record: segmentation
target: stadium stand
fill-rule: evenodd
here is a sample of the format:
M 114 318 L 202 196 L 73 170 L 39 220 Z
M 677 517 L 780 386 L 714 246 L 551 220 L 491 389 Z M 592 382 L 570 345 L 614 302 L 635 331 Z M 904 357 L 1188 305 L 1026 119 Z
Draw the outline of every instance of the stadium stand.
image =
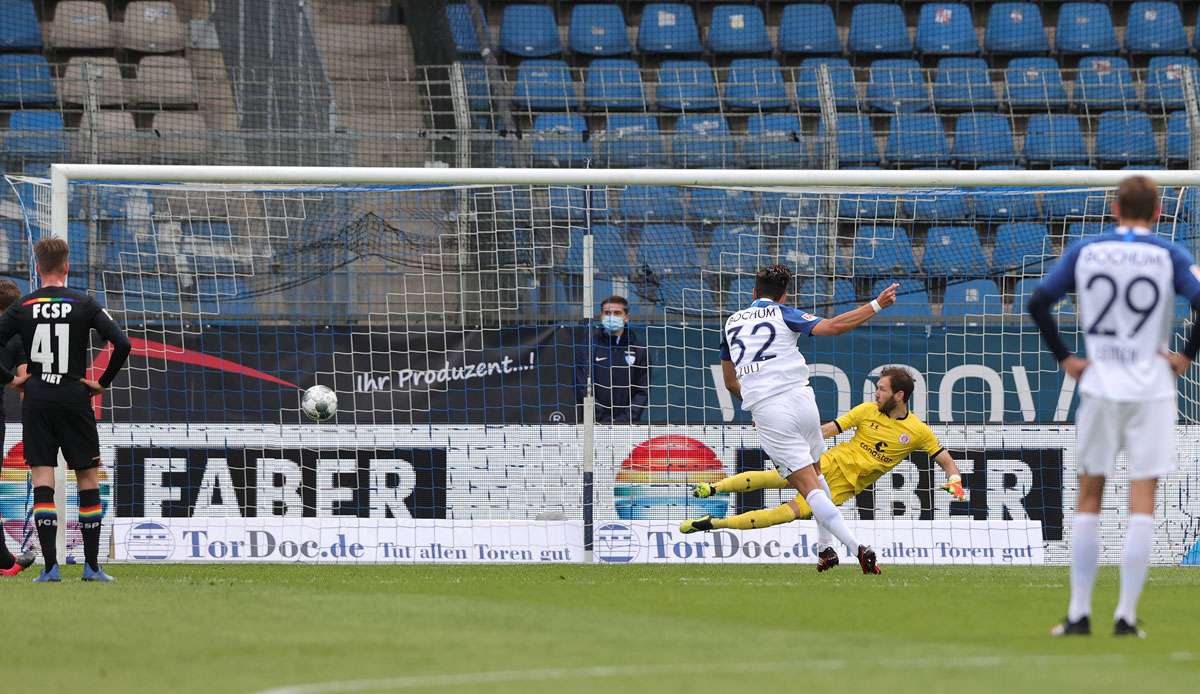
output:
M 569 37 L 568 44 L 572 52 L 584 55 L 601 56 L 627 55 L 632 49 L 624 17 L 620 7 L 612 4 L 577 4 L 572 7 L 569 28 Z
M 956 122 L 953 147 L 951 157 L 960 164 L 977 165 L 1016 162 L 1017 156 L 1011 127 L 1007 116 L 994 113 L 967 113 L 958 117 Z
M 827 144 L 836 147 L 836 160 L 840 166 L 852 166 L 880 163 L 880 155 L 869 118 L 865 114 L 843 113 L 837 116 L 836 138 L 827 136 L 830 129 L 823 118 L 819 123 L 817 136 L 817 157 L 824 158 L 830 154 L 827 150 Z
M 699 30 L 691 6 L 679 3 L 648 3 L 643 9 L 638 34 L 638 47 L 642 52 L 654 54 L 700 53 L 701 49 Z
M 1184 56 L 1157 56 L 1150 59 L 1145 79 L 1145 100 L 1147 108 L 1158 111 L 1172 110 L 1185 107 L 1183 76 L 1187 70 L 1197 75 L 1197 68 L 1200 67 L 1195 58 Z
M 1057 62 L 1051 58 L 1034 57 L 1013 59 L 1005 71 L 1005 98 L 1010 107 L 1015 110 L 1064 110 L 1068 105 L 1068 93 Z
M 39 50 L 43 47 L 42 34 L 32 0 L 0 0 L 0 16 L 5 19 L 0 25 L 0 50 Z
M 975 228 L 970 226 L 957 226 L 953 227 L 932 227 L 928 230 L 922 264 L 926 273 L 933 276 L 980 276 L 986 274 L 988 267 L 983 248 Z
M 828 73 L 834 104 L 839 109 L 852 109 L 858 106 L 858 94 L 853 70 L 848 60 L 843 58 L 807 58 L 801 64 L 795 76 L 795 95 L 798 106 L 802 109 L 819 110 L 821 105 L 820 101 L 819 78 L 821 67 L 825 66 Z
M 531 110 L 567 110 L 575 103 L 577 98 L 575 83 L 565 62 L 554 59 L 531 59 L 522 62 L 518 69 L 513 99 L 516 105 Z
M 755 203 L 752 193 L 731 189 L 698 188 L 692 191 L 688 205 L 688 215 L 691 219 L 707 224 L 745 223 L 753 221 L 756 217 Z
M 702 61 L 694 60 L 677 61 L 669 60 L 663 62 L 658 71 L 656 101 L 659 108 L 671 111 L 698 111 L 713 110 L 719 107 L 716 82 L 712 70 L 708 64 Z
M 506 52 L 513 55 L 530 58 L 541 58 L 560 54 L 562 48 L 559 37 L 559 33 L 553 10 L 549 6 L 533 4 L 511 4 L 504 7 L 500 30 L 500 47 Z
M 1184 111 L 1179 111 L 1169 114 L 1166 135 L 1166 152 L 1168 160 L 1174 163 L 1187 162 L 1191 157 L 1191 139 L 1188 121 L 1188 114 Z
M 534 141 L 533 148 L 534 160 L 540 166 L 568 167 L 585 166 L 592 157 L 591 147 L 584 140 L 584 135 L 587 131 L 587 123 L 582 116 L 575 114 L 541 114 L 534 121 Z
M 920 65 L 913 59 L 880 59 L 871 63 L 869 80 L 867 88 L 867 103 L 876 110 L 894 113 L 898 112 L 927 110 L 930 105 L 928 98 L 929 92 Z
M 8 129 L 3 139 L 4 156 L 30 160 L 39 160 L 47 162 L 60 161 L 69 156 L 69 143 L 65 132 L 62 114 L 54 111 L 17 111 L 10 114 Z
M 886 145 L 885 157 L 888 161 L 901 164 L 947 164 L 951 159 L 949 146 L 941 120 L 935 113 L 902 113 L 891 116 Z
M 144 58 L 137 65 L 137 74 L 129 89 L 130 102 L 162 108 L 196 105 L 199 100 L 196 83 L 190 61 L 183 57 L 173 56 L 152 55 Z
M 672 187 L 629 186 L 622 192 L 618 209 L 623 220 L 628 223 L 646 223 L 661 220 L 678 220 L 684 217 L 684 203 L 680 189 Z
M 748 120 L 747 127 L 747 136 L 742 141 L 742 161 L 748 166 L 758 168 L 809 168 L 811 164 L 809 160 L 803 126 L 796 114 L 781 114 L 752 114 Z
M 1115 109 L 1136 108 L 1138 104 L 1137 89 L 1128 63 L 1123 57 L 1089 56 L 1080 60 L 1076 94 L 1078 102 L 1084 109 L 1092 111 Z
M 117 43 L 107 7 L 101 2 L 78 0 L 65 0 L 56 4 L 52 22 L 49 27 L 47 41 L 49 46 L 59 50 L 70 49 L 110 49 L 115 47 Z
M 928 3 L 921 6 L 917 23 L 915 46 L 918 52 L 927 55 L 952 55 L 975 54 L 980 51 L 970 7 L 962 3 Z
M 1173 2 L 1134 2 L 1129 6 L 1128 19 L 1125 35 L 1125 49 L 1132 54 L 1186 53 L 1188 49 L 1186 29 L 1179 5 Z
M 732 60 L 727 73 L 728 79 L 724 86 L 724 99 L 727 106 L 734 109 L 769 110 L 784 108 L 789 102 L 783 75 L 777 62 L 772 59 L 753 59 L 741 58 Z
M 614 114 L 607 116 L 604 131 L 598 137 L 603 156 L 610 167 L 622 167 L 631 168 L 664 166 L 666 159 L 662 139 L 659 135 L 658 121 L 654 116 L 642 114 Z
M 1067 2 L 1060 5 L 1055 34 L 1055 49 L 1062 54 L 1086 54 L 1115 53 L 1120 49 L 1109 8 L 1107 4 L 1096 2 Z
M 896 301 L 891 310 L 898 316 L 906 318 L 929 317 L 933 315 L 931 304 L 928 293 L 922 281 L 914 279 L 901 279 L 896 282 L 899 286 L 896 291 Z M 889 279 L 879 279 L 871 287 L 872 296 L 877 295 L 893 282 Z
M 733 166 L 731 131 L 725 118 L 717 114 L 685 114 L 678 118 L 675 125 L 675 135 L 672 141 L 672 152 L 674 163 L 678 166 L 689 168 L 728 168 Z
M 1042 55 L 1050 52 L 1050 43 L 1045 30 L 1040 5 L 1030 2 L 1000 2 L 990 5 L 984 40 L 984 47 L 987 52 L 993 54 Z
M 452 3 L 445 6 L 447 19 L 457 51 L 464 55 L 479 55 L 482 49 L 480 39 L 472 20 L 470 10 L 466 3 Z M 484 27 L 487 31 L 486 15 L 484 15 Z
M 997 108 L 998 102 L 994 86 L 989 77 L 987 62 L 981 58 L 948 57 L 941 59 L 938 63 L 933 83 L 933 104 L 936 109 L 942 111 L 959 110 L 990 109 Z
M 1102 163 L 1117 163 L 1121 164 L 1150 163 L 1161 159 L 1150 119 L 1147 113 L 1132 111 L 1108 111 L 1099 115 L 1096 134 L 1095 151 L 1096 159 Z
M 1059 164 L 1072 164 L 1086 162 L 1088 158 L 1087 146 L 1077 117 L 1069 114 L 1033 114 L 1027 122 L 1024 148 L 1023 154 L 1026 160 L 1032 163 Z
M 42 55 L 26 54 L 0 55 L 0 104 L 13 105 L 21 108 L 42 105 L 53 105 L 59 101 L 52 78 L 49 64 Z
M 740 4 L 736 5 L 719 5 L 713 8 L 707 39 L 707 48 L 715 54 L 754 54 L 771 52 L 771 47 L 762 10 L 754 5 Z
M 960 282 L 950 282 L 946 289 L 941 315 L 948 316 L 988 315 L 995 316 L 1002 315 L 1004 308 L 1002 293 L 994 280 L 984 278 Z
M 62 101 L 67 104 L 88 105 L 93 98 L 97 106 L 123 106 L 126 101 L 124 80 L 117 59 L 110 57 L 88 56 L 78 56 L 70 59 L 67 64 L 62 83 Z
M 639 67 L 633 60 L 616 58 L 598 58 L 591 63 L 585 71 L 584 90 L 584 101 L 590 109 L 601 111 L 609 109 L 615 110 L 644 109 L 646 100 L 644 87 Z
M 860 276 L 872 276 L 909 275 L 917 272 L 918 268 L 907 231 L 898 226 L 883 223 L 859 226 L 856 231 L 853 250 L 856 266 L 856 274 Z
M 186 32 L 173 2 L 157 0 L 158 1 L 136 0 L 125 7 L 124 21 L 119 30 L 120 46 L 126 50 L 150 53 L 169 53 L 183 50 L 185 46 Z
M 1049 234 L 1046 225 L 1035 223 L 1006 223 L 998 226 L 995 235 L 995 244 L 991 260 L 990 268 L 992 273 L 999 275 L 1014 271 L 1035 272 L 1040 274 L 1043 259 L 1051 255 L 1052 249 L 1048 243 Z
M 848 37 L 848 48 L 851 53 L 860 54 L 886 54 L 911 53 L 914 48 L 906 26 L 902 8 L 896 4 L 863 3 L 853 6 Z

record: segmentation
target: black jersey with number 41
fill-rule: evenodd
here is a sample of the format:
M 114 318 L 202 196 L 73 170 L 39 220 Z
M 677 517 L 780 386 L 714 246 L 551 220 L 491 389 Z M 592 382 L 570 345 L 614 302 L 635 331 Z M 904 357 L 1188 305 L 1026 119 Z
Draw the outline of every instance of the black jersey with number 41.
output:
M 0 318 L 0 344 L 4 344 L 14 334 L 20 334 L 24 346 L 30 377 L 24 387 L 26 400 L 67 405 L 87 404 L 90 394 L 81 380 L 86 377 L 90 363 L 91 333 L 93 329 L 113 345 L 113 351 L 104 373 L 96 380 L 107 389 L 120 370 L 130 352 L 130 341 L 104 308 L 88 293 L 65 287 L 46 286 L 20 298 Z

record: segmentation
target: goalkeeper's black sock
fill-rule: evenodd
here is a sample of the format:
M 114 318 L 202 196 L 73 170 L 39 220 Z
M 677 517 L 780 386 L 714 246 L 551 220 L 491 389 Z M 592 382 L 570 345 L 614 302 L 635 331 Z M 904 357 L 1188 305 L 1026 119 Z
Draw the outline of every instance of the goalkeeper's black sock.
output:
M 34 505 L 33 516 L 42 552 L 43 560 L 47 569 L 57 564 L 57 546 L 58 518 L 54 500 L 54 488 L 47 486 L 39 486 L 34 488 Z
M 5 534 L 2 527 L 0 527 L 0 570 L 5 570 L 11 568 L 15 562 L 15 559 L 6 546 L 5 538 Z
M 98 570 L 98 554 L 103 512 L 99 489 L 80 489 L 79 494 L 79 517 L 84 549 L 85 562 L 93 571 Z

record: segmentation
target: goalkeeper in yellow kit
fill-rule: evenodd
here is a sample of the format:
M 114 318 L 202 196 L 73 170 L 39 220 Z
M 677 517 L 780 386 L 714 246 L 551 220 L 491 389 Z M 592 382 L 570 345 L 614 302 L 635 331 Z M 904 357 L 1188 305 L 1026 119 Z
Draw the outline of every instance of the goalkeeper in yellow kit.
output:
M 924 450 L 944 470 L 948 481 L 940 487 L 961 501 L 966 497 L 957 465 L 929 427 L 908 410 L 908 406 L 914 387 L 913 377 L 902 367 L 890 367 L 883 370 L 877 384 L 874 402 L 863 403 L 837 419 L 822 425 L 822 434 L 827 438 L 855 428 L 853 439 L 837 445 L 820 456 L 820 475 L 818 480 L 834 503 L 839 505 L 863 491 L 915 450 Z M 812 512 L 803 496 L 798 494 L 795 499 L 775 508 L 752 511 L 726 518 L 703 517 L 684 521 L 679 528 L 684 533 L 722 529 L 757 529 L 812 517 Z M 786 488 L 789 483 L 775 471 L 743 472 L 714 483 L 701 483 L 693 486 L 693 496 L 703 498 L 716 494 L 739 493 L 768 488 Z M 838 554 L 832 547 L 833 539 L 823 526 L 819 526 L 817 571 L 822 572 L 838 565 Z M 736 379 L 727 374 L 726 385 L 739 397 Z

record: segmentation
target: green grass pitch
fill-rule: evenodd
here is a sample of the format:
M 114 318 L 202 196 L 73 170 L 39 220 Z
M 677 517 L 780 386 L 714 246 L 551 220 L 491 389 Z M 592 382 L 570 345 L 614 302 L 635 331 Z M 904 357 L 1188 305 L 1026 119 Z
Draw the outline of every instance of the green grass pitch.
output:
M 883 576 L 867 577 L 850 565 L 820 576 L 809 566 L 441 566 L 115 565 L 108 567 L 120 582 L 110 585 L 81 584 L 79 567 L 66 567 L 62 585 L 31 585 L 32 571 L 0 582 L 0 602 L 8 631 L 2 648 L 4 681 L 39 691 L 133 692 L 251 692 L 294 686 L 288 692 L 417 691 L 553 692 L 921 692 L 1176 692 L 1200 690 L 1200 569 L 1155 568 L 1151 572 L 1140 610 L 1148 640 L 1115 640 L 1108 631 L 1117 588 L 1117 569 L 1103 568 L 1096 593 L 1095 634 L 1088 639 L 1054 640 L 1045 633 L 1065 611 L 1067 568 L 967 568 L 885 567 Z

